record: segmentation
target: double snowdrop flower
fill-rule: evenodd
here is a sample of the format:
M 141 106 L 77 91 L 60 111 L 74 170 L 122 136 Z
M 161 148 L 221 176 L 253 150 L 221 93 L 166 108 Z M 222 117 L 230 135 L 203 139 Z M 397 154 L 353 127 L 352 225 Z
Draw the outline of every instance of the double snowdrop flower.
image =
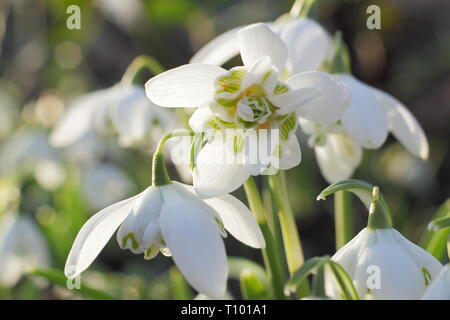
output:
M 362 149 L 376 149 L 382 146 L 390 131 L 404 147 L 415 156 L 424 160 L 428 159 L 429 146 L 423 130 L 418 122 L 409 110 L 399 101 L 387 93 L 365 84 L 348 74 L 336 74 L 335 77 L 350 91 L 352 98 L 349 108 L 342 114 L 338 122 L 329 126 L 299 118 L 301 129 L 310 136 L 309 145 L 314 148 L 319 166 L 324 177 L 331 183 L 351 177 L 354 171 L 360 164 L 362 157 Z
M 173 128 L 173 121 L 170 114 L 165 110 L 156 107 L 146 99 L 144 89 L 134 84 L 119 83 L 109 88 L 95 91 L 82 96 L 75 100 L 68 111 L 56 125 L 50 137 L 50 143 L 56 147 L 68 147 L 81 140 L 87 135 L 92 134 L 101 138 L 116 136 L 119 146 L 126 147 L 154 146 L 165 131 Z
M 164 107 L 185 107 L 197 108 L 188 123 L 195 132 L 221 132 L 232 129 L 237 134 L 231 139 L 224 140 L 214 135 L 207 142 L 196 156 L 193 175 L 194 185 L 198 194 L 205 198 L 230 192 L 241 186 L 250 175 L 258 175 L 271 168 L 280 169 L 289 169 L 299 164 L 301 159 L 300 147 L 295 134 L 299 116 L 309 120 L 327 124 L 335 123 L 348 106 L 350 99 L 348 91 L 334 78 L 324 73 L 313 71 L 297 74 L 285 79 L 288 50 L 282 39 L 265 24 L 253 24 L 238 31 L 237 37 L 244 66 L 232 68 L 228 71 L 216 65 L 199 63 L 184 65 L 161 74 L 149 80 L 146 84 L 147 97 L 155 104 Z M 264 145 L 267 149 L 267 158 L 258 158 L 255 163 L 249 160 L 253 158 L 247 152 L 252 147 L 248 142 L 251 135 L 256 136 L 257 146 Z M 229 159 L 239 153 L 243 153 L 242 161 L 231 161 L 218 163 L 212 159 Z M 277 139 L 272 138 L 277 133 Z
M 373 200 L 370 209 L 368 226 L 362 230 L 359 234 L 343 247 L 331 259 L 343 267 L 353 281 L 360 297 L 368 299 L 419 299 L 433 280 L 437 277 L 442 268 L 441 263 L 426 251 L 409 241 L 393 228 L 380 201 L 377 187 L 375 187 Z M 326 286 L 327 295 L 333 298 L 339 299 L 339 289 L 335 281 L 327 281 Z
M 6 214 L 0 221 L 0 286 L 11 287 L 17 283 L 23 274 L 29 271 L 33 268 L 47 268 L 50 264 L 49 252 L 44 238 L 37 226 L 29 219 L 20 215 Z
M 214 297 L 220 297 L 225 293 L 228 270 L 225 249 L 222 237 L 226 236 L 226 230 L 243 243 L 255 248 L 265 248 L 265 242 L 258 225 L 249 209 L 235 197 L 227 194 L 205 200 L 200 199 L 194 192 L 193 187 L 169 180 L 162 155 L 155 154 L 153 168 L 153 184 L 138 195 L 116 203 L 102 210 L 89 219 L 78 234 L 66 262 L 65 273 L 70 279 L 75 277 L 88 268 L 118 228 L 117 239 L 122 249 L 129 249 L 136 254 L 144 254 L 144 259 L 152 259 L 160 252 L 167 256 L 172 256 L 176 264 L 189 283 L 199 292 Z

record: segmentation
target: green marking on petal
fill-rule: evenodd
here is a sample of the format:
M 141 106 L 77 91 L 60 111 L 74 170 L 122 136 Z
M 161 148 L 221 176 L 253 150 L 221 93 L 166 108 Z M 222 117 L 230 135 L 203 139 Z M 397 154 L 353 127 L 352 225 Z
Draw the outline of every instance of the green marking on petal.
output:
M 135 233 L 129 232 L 122 240 L 122 247 L 124 247 L 124 249 L 127 245 L 129 239 L 131 241 L 131 245 L 132 249 L 136 249 L 139 247 L 139 243 L 136 238 L 134 234 Z
M 431 282 L 432 278 L 430 273 L 424 266 L 421 271 L 422 271 L 424 277 L 425 285 L 426 286 L 428 286 Z
M 287 85 L 280 83 L 278 83 L 275 87 L 273 93 L 276 95 L 278 95 L 286 93 L 289 91 L 289 87 L 288 89 Z
M 233 136 L 233 149 L 234 153 L 240 153 L 242 150 L 244 146 L 244 137 L 240 134 L 238 134 Z
M 293 112 L 288 115 L 281 124 L 280 126 L 280 130 L 281 140 L 284 142 L 288 140 L 290 132 L 296 127 L 297 123 L 297 117 L 295 112 Z

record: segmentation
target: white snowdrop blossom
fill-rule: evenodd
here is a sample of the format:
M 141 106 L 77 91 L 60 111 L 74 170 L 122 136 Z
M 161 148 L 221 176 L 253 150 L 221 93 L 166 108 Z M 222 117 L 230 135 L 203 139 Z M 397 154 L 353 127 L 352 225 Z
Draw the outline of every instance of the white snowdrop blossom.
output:
M 448 262 L 441 270 L 437 277 L 435 278 L 426 290 L 421 299 L 424 300 L 450 300 L 450 265 Z
M 61 186 L 66 176 L 65 169 L 58 151 L 49 145 L 46 133 L 38 129 L 27 129 L 23 128 L 18 130 L 3 143 L 0 148 L 0 175 L 3 177 L 15 174 L 22 176 L 30 174 L 35 178 L 39 185 L 48 190 L 54 190 Z
M 117 166 L 111 163 L 97 163 L 83 169 L 82 174 L 81 185 L 83 194 L 92 209 L 99 210 L 129 195 L 133 190 L 133 184 L 130 178 Z
M 307 18 L 292 18 L 282 17 L 275 22 L 266 24 L 283 40 L 288 50 L 288 53 L 285 71 L 291 74 L 308 71 L 320 70 L 322 65 L 333 55 L 334 51 L 331 37 L 323 27 L 315 21 Z M 190 63 L 204 63 L 218 65 L 222 65 L 230 59 L 239 54 L 240 50 L 238 39 L 238 32 L 246 27 L 245 26 L 232 29 L 218 36 L 198 51 L 191 59 Z
M 227 276 L 227 263 L 225 249 L 222 237 L 226 235 L 225 229 L 243 243 L 255 248 L 265 248 L 265 242 L 259 227 L 248 208 L 237 199 L 230 195 L 225 195 L 201 201 L 195 194 L 192 187 L 175 181 L 158 187 L 152 186 L 135 196 L 116 203 L 102 210 L 89 219 L 79 232 L 67 259 L 65 273 L 70 279 L 75 277 L 88 268 L 118 228 L 117 239 L 122 249 L 129 249 L 136 254 L 144 254 L 144 259 L 153 259 L 160 251 L 165 255 L 173 257 L 175 263 L 189 283 L 199 292 L 212 297 L 220 297 L 225 293 Z
M 23 274 L 29 271 L 33 268 L 46 268 L 50 266 L 50 260 L 47 245 L 43 236 L 37 226 L 29 219 L 20 215 L 6 214 L 0 221 L 0 285 L 6 287 L 12 287 L 17 283 Z
M 241 186 L 250 175 L 258 175 L 271 168 L 284 170 L 299 165 L 301 158 L 300 148 L 295 133 L 297 122 L 297 116 L 322 123 L 329 124 L 336 122 L 348 106 L 350 99 L 348 91 L 333 77 L 321 72 L 313 71 L 296 74 L 286 79 L 282 75 L 285 69 L 288 55 L 288 49 L 282 39 L 265 24 L 254 24 L 239 30 L 237 37 L 244 66 L 232 68 L 228 71 L 218 66 L 200 63 L 184 65 L 161 74 L 149 80 L 146 84 L 147 97 L 155 104 L 164 107 L 178 107 L 197 108 L 188 123 L 195 132 L 220 132 L 219 138 L 215 135 L 205 144 L 196 157 L 193 178 L 197 193 L 205 198 L 230 192 Z M 261 157 L 261 151 L 256 160 L 249 153 L 255 146 L 266 149 L 266 157 Z M 217 161 L 217 159 L 234 159 L 236 154 L 242 154 L 241 161 Z M 231 130 L 235 133 L 232 139 L 222 139 L 227 135 L 221 133 Z
M 123 147 L 144 146 L 148 148 L 157 143 L 165 130 L 170 130 L 174 126 L 169 111 L 156 107 L 146 99 L 144 89 L 138 86 L 119 83 L 109 88 L 95 91 L 79 97 L 72 105 L 55 127 L 50 137 L 51 144 L 57 147 L 67 147 L 79 141 L 88 134 L 93 134 L 100 137 L 117 137 L 118 144 Z
M 309 142 L 310 146 L 314 148 L 319 166 L 324 177 L 331 183 L 351 177 L 354 171 L 360 163 L 362 158 L 362 148 L 371 149 L 376 149 L 382 146 L 390 131 L 404 147 L 415 156 L 424 160 L 428 159 L 429 146 L 423 130 L 418 122 L 409 110 L 400 102 L 390 95 L 380 90 L 365 84 L 348 74 L 336 74 L 335 77 L 350 91 L 352 98 L 349 108 L 342 114 L 338 122 L 328 126 L 303 119 L 299 119 L 301 127 L 306 134 L 310 135 Z
M 358 293 L 361 298 L 381 300 L 402 299 L 419 299 L 430 284 L 432 280 L 436 278 L 442 267 L 441 263 L 426 251 L 409 241 L 393 228 L 377 229 L 365 228 L 359 234 L 336 253 L 332 259 L 343 267 L 353 281 Z M 339 287 L 332 281 L 327 281 L 326 287 L 328 296 L 339 299 Z

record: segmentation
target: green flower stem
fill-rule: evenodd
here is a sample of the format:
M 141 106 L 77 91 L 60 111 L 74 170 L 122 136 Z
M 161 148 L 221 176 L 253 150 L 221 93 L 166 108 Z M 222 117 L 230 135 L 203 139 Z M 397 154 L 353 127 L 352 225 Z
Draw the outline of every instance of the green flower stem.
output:
M 304 257 L 300 240 L 291 206 L 289 201 L 285 178 L 283 172 L 280 172 L 269 177 L 270 184 L 279 212 L 279 218 L 287 261 L 289 273 L 292 274 L 300 268 L 304 261 Z
M 266 242 L 266 248 L 262 250 L 265 267 L 272 284 L 272 290 L 274 298 L 279 299 L 285 299 L 283 292 L 284 285 L 286 278 L 285 270 L 282 262 L 283 260 L 272 233 L 267 222 L 267 213 L 254 180 L 251 176 L 245 183 L 244 187 L 251 211 L 252 211 L 260 227 Z
M 170 138 L 184 136 L 193 136 L 194 132 L 186 130 L 178 130 L 167 134 L 162 137 L 159 142 L 155 152 L 153 156 L 152 165 L 152 186 L 162 186 L 171 183 L 170 177 L 169 177 L 166 166 L 163 153 L 163 149 L 165 144 Z
M 142 84 L 143 81 L 142 76 L 145 69 L 149 70 L 153 75 L 159 74 L 165 71 L 165 69 L 157 60 L 149 56 L 141 55 L 136 57 L 127 68 L 122 78 L 122 83 L 133 84 Z
M 353 236 L 353 219 L 351 203 L 351 193 L 344 191 L 337 191 L 335 194 L 334 200 L 335 238 L 336 250 L 338 250 L 351 240 Z

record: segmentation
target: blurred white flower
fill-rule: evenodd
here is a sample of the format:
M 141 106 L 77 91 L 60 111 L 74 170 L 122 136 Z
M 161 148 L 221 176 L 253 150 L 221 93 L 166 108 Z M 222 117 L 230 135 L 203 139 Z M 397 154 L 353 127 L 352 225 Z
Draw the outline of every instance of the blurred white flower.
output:
M 121 0 L 96 0 L 95 3 L 98 8 L 102 11 L 102 13 L 123 28 L 128 29 L 133 26 L 136 22 L 139 15 L 142 11 L 142 3 L 138 0 L 129 0 L 125 2 Z
M 77 236 L 67 259 L 65 273 L 70 278 L 74 278 L 89 267 L 119 226 L 117 238 L 121 248 L 128 249 L 137 254 L 143 253 L 146 260 L 155 257 L 159 251 L 166 255 L 172 255 L 177 266 L 190 284 L 201 293 L 214 297 L 219 297 L 225 292 L 227 276 L 227 262 L 224 244 L 221 237 L 226 235 L 224 228 L 240 241 L 254 248 L 260 248 L 265 246 L 264 238 L 251 212 L 242 202 L 230 195 L 224 195 L 203 201 L 195 195 L 192 187 L 176 182 L 171 183 L 158 187 L 151 186 L 135 196 L 112 205 L 102 210 L 88 220 Z
M 254 24 L 239 30 L 237 37 L 244 66 L 232 68 L 229 72 L 219 66 L 198 63 L 185 65 L 161 74 L 149 80 L 146 84 L 147 97 L 154 103 L 163 107 L 185 107 L 197 108 L 189 122 L 192 129 L 197 132 L 228 129 L 245 131 L 238 139 L 246 140 L 248 131 L 256 132 L 257 144 L 268 146 L 268 159 L 257 159 L 258 163 L 250 163 L 250 155 L 245 155 L 242 163 L 237 161 L 230 164 L 212 163 L 211 159 L 227 158 L 227 153 L 246 153 L 251 146 L 237 146 L 235 141 L 228 145 L 219 139 L 215 139 L 202 148 L 197 157 L 193 174 L 194 185 L 201 196 L 208 197 L 230 192 L 241 186 L 250 175 L 259 175 L 271 166 L 277 169 L 289 169 L 299 164 L 301 159 L 300 149 L 295 133 L 297 125 L 297 114 L 303 118 L 329 124 L 337 121 L 350 102 L 350 96 L 347 90 L 331 76 L 321 72 L 313 71 L 296 74 L 283 82 L 280 72 L 287 65 L 288 49 L 282 39 L 265 24 Z M 275 144 L 270 136 L 275 131 L 280 135 Z
M 118 167 L 111 163 L 98 163 L 85 168 L 82 172 L 81 186 L 83 194 L 87 200 L 91 208 L 95 210 L 99 210 L 129 195 L 133 190 L 133 184 L 129 177 Z
M 409 241 L 393 228 L 373 229 L 367 227 L 335 254 L 332 259 L 343 267 L 353 281 L 360 297 L 368 299 L 402 299 L 419 299 L 430 284 L 436 278 L 442 267 L 441 263 L 426 251 Z M 326 281 L 326 291 L 328 296 L 339 299 L 339 288 L 334 281 Z
M 34 268 L 44 268 L 49 267 L 50 263 L 48 249 L 45 240 L 37 226 L 29 219 L 20 215 L 6 214 L 0 221 L 0 286 L 11 287 L 17 283 L 23 274 Z
M 134 85 L 117 84 L 109 88 L 98 90 L 87 94 L 77 99 L 55 127 L 50 137 L 50 143 L 56 147 L 67 147 L 82 139 L 86 135 L 92 133 L 99 137 L 109 137 L 116 136 L 119 146 L 126 147 L 139 146 L 149 149 L 156 144 L 164 131 L 172 128 L 174 125 L 169 112 L 154 105 L 146 99 L 144 90 L 138 86 Z
M 421 299 L 424 300 L 450 300 L 450 264 L 446 264 L 441 270 L 437 277 L 433 280 L 431 284 L 426 290 Z
M 348 74 L 336 74 L 335 77 L 350 91 L 352 98 L 349 108 L 342 114 L 338 122 L 329 127 L 322 124 L 300 119 L 300 125 L 304 132 L 310 135 L 309 144 L 314 147 L 321 172 L 330 183 L 349 178 L 361 162 L 362 148 L 376 149 L 382 146 L 390 131 L 406 149 L 415 156 L 424 160 L 428 159 L 429 146 L 423 130 L 417 120 L 405 106 L 389 94 L 365 84 Z
M 278 70 L 281 72 L 286 71 L 292 74 L 314 70 L 319 70 L 323 63 L 333 55 L 334 51 L 331 38 L 325 29 L 323 29 L 316 21 L 306 18 L 289 18 L 283 17 L 275 22 L 267 24 L 272 30 L 278 34 L 285 44 L 288 50 L 288 55 L 286 63 L 286 70 Z M 240 51 L 238 39 L 238 32 L 246 27 L 245 26 L 232 29 L 220 35 L 214 39 L 197 52 L 191 59 L 190 63 L 204 63 L 218 65 L 222 65 L 230 59 L 238 55 Z
M 55 149 L 48 144 L 46 133 L 37 129 L 28 129 L 22 128 L 17 131 L 4 142 L 0 148 L 0 174 L 3 176 L 32 174 L 40 185 L 47 190 L 54 190 L 61 186 L 65 179 L 66 173 L 59 154 Z

